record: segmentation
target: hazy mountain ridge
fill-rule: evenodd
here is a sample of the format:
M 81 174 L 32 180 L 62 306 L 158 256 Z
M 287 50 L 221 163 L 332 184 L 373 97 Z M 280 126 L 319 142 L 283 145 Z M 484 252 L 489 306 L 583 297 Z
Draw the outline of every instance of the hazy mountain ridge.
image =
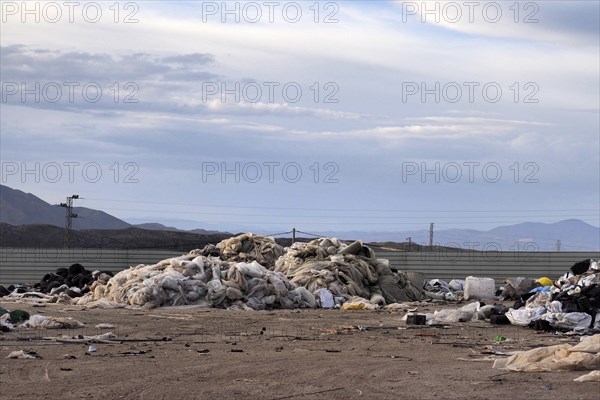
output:
M 487 231 L 468 229 L 457 229 L 435 230 L 433 245 L 445 247 L 459 247 L 476 250 L 501 251 L 553 251 L 557 249 L 557 240 L 561 240 L 560 251 L 600 251 L 600 229 L 578 219 L 569 219 L 553 223 L 524 222 L 515 225 L 501 226 Z M 0 222 L 15 226 L 26 225 L 49 225 L 60 228 L 65 228 L 65 209 L 48 203 L 32 194 L 0 185 Z M 116 235 L 118 230 L 134 229 L 132 232 L 149 231 L 155 233 L 142 235 L 153 243 L 156 237 L 163 233 L 182 233 L 223 237 L 231 234 L 217 230 L 194 229 L 184 230 L 154 222 L 139 223 L 134 225 L 101 211 L 82 207 L 74 207 L 74 212 L 81 217 L 73 220 L 73 230 L 111 230 L 106 235 L 118 236 L 126 240 L 122 235 Z M 360 239 L 364 241 L 377 243 L 392 242 L 400 243 L 407 242 L 409 237 L 413 244 L 422 245 L 429 245 L 429 230 L 417 230 L 395 231 L 330 231 L 312 232 L 318 235 L 343 239 Z M 258 233 L 270 233 L 258 226 L 252 231 Z M 35 238 L 39 236 L 29 229 L 19 228 L 29 232 Z M 62 239 L 52 238 L 52 244 Z M 187 221 L 188 225 L 192 226 L 194 221 Z M 7 246 L 5 237 L 2 244 Z M 27 241 L 35 241 L 42 238 L 33 239 Z M 13 235 L 18 231 L 12 230 Z M 6 228 L 5 233 L 11 230 Z

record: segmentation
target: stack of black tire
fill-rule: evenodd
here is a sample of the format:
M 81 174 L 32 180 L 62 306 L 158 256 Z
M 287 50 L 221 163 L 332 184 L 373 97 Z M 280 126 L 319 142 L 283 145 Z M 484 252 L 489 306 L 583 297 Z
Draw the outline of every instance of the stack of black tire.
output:
M 58 268 L 55 273 L 49 273 L 44 276 L 39 283 L 38 283 L 33 287 L 43 293 L 50 293 L 53 289 L 61 287 L 62 285 L 66 285 L 70 288 L 63 291 L 70 297 L 79 297 L 86 293 L 90 290 L 89 287 L 94 280 L 94 277 L 92 271 L 86 270 L 81 264 L 77 263 L 67 268 Z M 104 271 L 111 276 L 113 275 L 113 273 Z M 80 290 L 78 291 L 71 289 L 76 288 Z

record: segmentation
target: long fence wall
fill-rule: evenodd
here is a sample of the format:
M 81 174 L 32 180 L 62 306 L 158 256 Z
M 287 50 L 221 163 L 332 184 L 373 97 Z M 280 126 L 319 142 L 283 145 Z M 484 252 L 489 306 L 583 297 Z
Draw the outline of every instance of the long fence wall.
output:
M 445 250 L 429 252 L 376 251 L 378 258 L 389 258 L 392 269 L 399 270 L 421 272 L 428 279 L 438 278 L 448 280 L 455 278 L 463 279 L 467 276 L 493 277 L 499 285 L 504 278 L 521 276 L 532 277 L 546 276 L 552 278 L 556 278 L 568 271 L 570 266 L 578 261 L 589 258 L 600 259 L 600 252 L 481 252 Z M 29 283 L 38 282 L 45 273 L 54 271 L 60 267 L 67 267 L 74 263 L 79 263 L 88 269 L 108 270 L 115 272 L 140 264 L 151 264 L 166 258 L 182 255 L 177 251 L 144 249 L 139 250 L 33 248 L 0 248 L 0 284 L 6 285 L 14 283 Z
M 0 284 L 5 285 L 15 283 L 31 283 L 38 282 L 47 272 L 53 272 L 60 267 L 67 267 L 74 263 L 79 263 L 89 270 L 99 270 L 117 272 L 139 264 L 152 264 L 169 257 L 179 256 L 184 253 L 178 251 L 142 249 L 131 250 L 123 249 L 75 249 L 53 248 L 0 248 Z
M 518 277 L 533 277 L 538 278 L 544 276 L 555 279 L 567 272 L 575 262 L 590 258 L 596 260 L 600 259 L 600 252 L 476 252 L 470 251 L 458 252 L 454 250 L 442 250 L 431 252 L 400 252 L 378 251 L 376 256 L 389 259 L 392 269 L 425 273 L 425 279 L 439 278 L 447 281 L 454 278 L 463 279 L 468 276 L 487 277 L 494 278 L 497 285 L 502 283 L 505 278 Z

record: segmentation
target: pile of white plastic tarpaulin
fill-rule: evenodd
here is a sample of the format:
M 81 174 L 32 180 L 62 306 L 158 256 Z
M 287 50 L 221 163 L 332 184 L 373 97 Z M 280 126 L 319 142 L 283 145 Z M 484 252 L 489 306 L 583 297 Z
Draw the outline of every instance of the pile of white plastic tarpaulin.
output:
M 276 261 L 274 270 L 283 273 L 294 283 L 306 287 L 311 293 L 323 288 L 330 291 L 338 300 L 342 302 L 354 296 L 365 298 L 376 304 L 382 304 L 414 300 L 421 300 L 423 291 L 412 285 L 404 273 L 392 273 L 389 267 L 389 261 L 384 259 L 377 259 L 374 252 L 359 241 L 347 245 L 335 239 L 323 238 L 306 243 L 294 243 L 283 256 Z
M 600 333 L 592 336 L 583 337 L 579 343 L 573 346 L 569 344 L 562 344 L 537 348 L 525 351 L 518 352 L 507 358 L 499 359 L 494 362 L 493 368 L 502 369 L 510 371 L 535 372 L 552 371 L 597 370 L 574 380 L 578 381 L 600 381 L 600 352 Z
M 74 304 L 94 306 L 125 305 L 151 308 L 163 306 L 186 305 L 192 304 L 228 308 L 246 308 L 258 310 L 272 308 L 333 307 L 357 296 L 379 305 L 396 302 L 421 299 L 422 292 L 410 283 L 404 274 L 392 273 L 387 260 L 377 259 L 373 251 L 358 241 L 347 245 L 335 239 L 320 239 L 307 243 L 296 243 L 286 250 L 274 242 L 273 238 L 248 233 L 225 240 L 214 246 L 210 245 L 200 250 L 193 250 L 189 254 L 164 260 L 152 265 L 139 265 L 120 272 L 108 280 L 98 280 L 91 285 L 89 293 L 77 299 L 72 299 Z

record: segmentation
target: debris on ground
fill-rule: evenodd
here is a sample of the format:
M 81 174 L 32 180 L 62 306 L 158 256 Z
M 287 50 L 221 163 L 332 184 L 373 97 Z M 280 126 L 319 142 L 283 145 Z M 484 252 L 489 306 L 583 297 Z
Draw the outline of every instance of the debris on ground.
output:
M 600 382 L 600 370 L 595 370 L 574 379 L 574 381 L 579 382 Z
M 600 334 L 596 334 L 582 339 L 579 343 L 573 346 L 569 344 L 564 344 L 535 348 L 530 350 L 518 352 L 507 358 L 498 359 L 493 363 L 493 368 L 511 371 L 533 372 L 552 371 L 566 371 L 575 370 L 596 369 L 600 368 Z
M 600 331 L 600 267 L 597 261 L 591 260 L 586 260 L 576 263 L 570 270 L 574 271 L 584 271 L 578 275 L 568 272 L 555 281 L 551 286 L 547 286 L 549 278 L 540 278 L 538 283 L 545 285 L 532 289 L 529 293 L 522 295 L 512 308 L 507 311 L 505 315 L 513 325 L 529 326 L 534 329 L 542 331 L 575 331 L 583 333 L 589 330 Z
M 26 328 L 41 329 L 74 329 L 84 327 L 84 324 L 70 317 L 62 318 L 64 317 L 48 317 L 37 314 L 31 316 L 27 321 L 22 324 L 22 327 Z
M 449 282 L 439 279 L 432 279 L 424 283 L 424 289 L 430 297 L 435 298 L 442 300 L 456 300 L 461 299 L 464 295 L 465 280 L 454 279 Z
M 17 350 L 19 351 L 15 351 L 11 352 L 7 357 L 4 358 L 11 359 L 34 359 L 41 358 L 37 352 L 31 351 Z

